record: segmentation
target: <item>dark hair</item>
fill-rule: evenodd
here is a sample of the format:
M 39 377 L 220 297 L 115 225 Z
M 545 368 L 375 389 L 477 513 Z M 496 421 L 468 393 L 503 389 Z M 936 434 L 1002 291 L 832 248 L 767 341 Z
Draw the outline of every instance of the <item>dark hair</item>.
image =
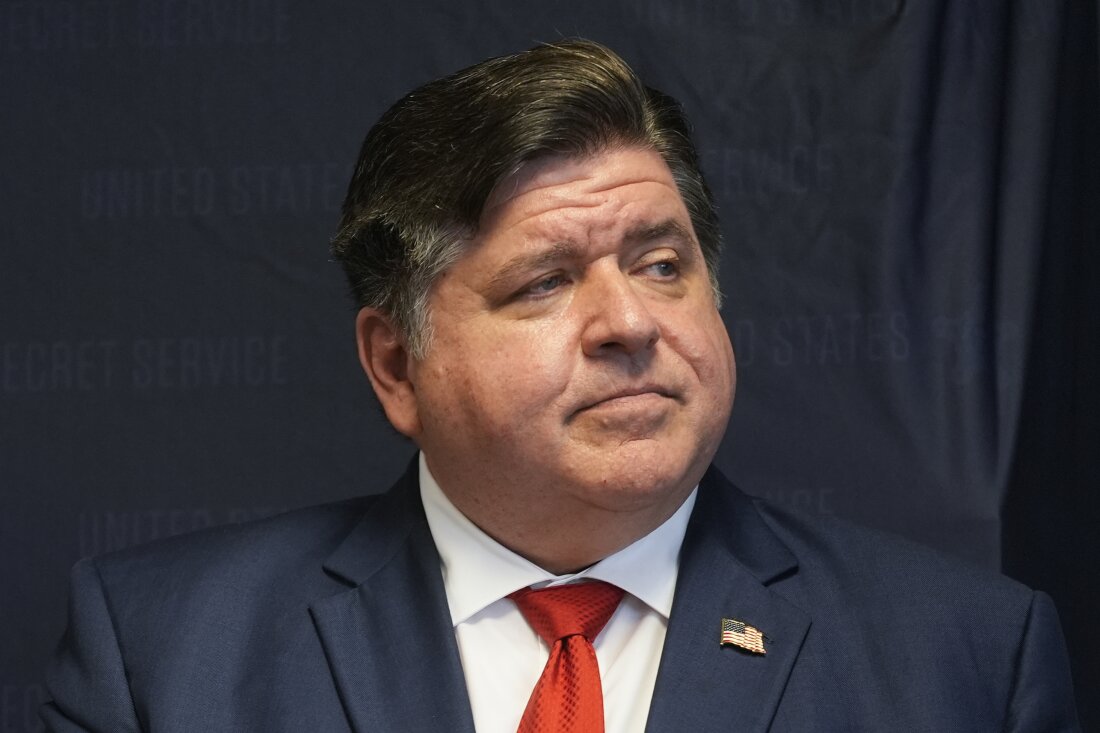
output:
M 388 315 L 408 340 L 413 354 L 422 355 L 431 339 L 428 293 L 436 278 L 462 254 L 464 244 L 475 235 L 482 208 L 496 185 L 529 161 L 547 155 L 587 156 L 612 147 L 637 146 L 656 150 L 669 167 L 689 213 L 706 262 L 717 300 L 720 232 L 711 194 L 703 179 L 687 122 L 677 101 L 644 85 L 622 59 L 601 44 L 580 39 L 542 45 L 518 54 L 492 58 L 415 89 L 393 105 L 367 133 L 344 201 L 340 228 L 331 249 L 344 268 L 358 307 L 375 307 Z

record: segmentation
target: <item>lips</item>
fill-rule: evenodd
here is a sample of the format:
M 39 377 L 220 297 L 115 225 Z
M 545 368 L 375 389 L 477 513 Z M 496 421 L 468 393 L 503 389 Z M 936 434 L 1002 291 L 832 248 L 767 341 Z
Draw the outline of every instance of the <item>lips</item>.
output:
M 630 386 L 602 395 L 594 399 L 584 401 L 576 413 L 580 413 L 602 407 L 612 407 L 619 404 L 626 405 L 636 402 L 641 402 L 648 398 L 664 398 L 675 399 L 675 394 L 669 389 L 662 386 L 645 384 L 647 385 Z

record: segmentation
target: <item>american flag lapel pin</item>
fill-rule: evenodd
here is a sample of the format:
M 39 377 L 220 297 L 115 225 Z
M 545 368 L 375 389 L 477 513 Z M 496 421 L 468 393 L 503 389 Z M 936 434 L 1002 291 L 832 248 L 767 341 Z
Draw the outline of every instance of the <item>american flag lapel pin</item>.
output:
M 723 618 L 721 622 L 721 631 L 720 646 L 733 646 L 755 654 L 766 655 L 764 642 L 767 638 L 760 630 L 738 619 Z

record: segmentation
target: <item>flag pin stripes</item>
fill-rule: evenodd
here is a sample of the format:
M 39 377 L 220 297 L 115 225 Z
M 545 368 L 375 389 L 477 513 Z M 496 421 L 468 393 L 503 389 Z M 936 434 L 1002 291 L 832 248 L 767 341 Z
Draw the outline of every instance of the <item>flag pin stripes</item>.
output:
M 766 654 L 764 642 L 767 637 L 758 629 L 738 619 L 723 618 L 721 622 L 721 631 L 720 646 L 733 646 L 753 653 L 762 655 Z

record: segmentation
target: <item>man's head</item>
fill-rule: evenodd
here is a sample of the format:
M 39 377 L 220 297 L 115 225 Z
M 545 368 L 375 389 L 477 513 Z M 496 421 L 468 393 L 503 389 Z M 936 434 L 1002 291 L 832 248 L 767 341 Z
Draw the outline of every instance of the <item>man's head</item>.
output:
M 368 136 L 345 206 L 344 226 L 334 245 L 363 304 L 356 322 L 361 361 L 392 425 L 417 442 L 444 492 L 463 513 L 498 541 L 549 569 L 561 571 L 587 565 L 643 536 L 671 515 L 703 474 L 725 430 L 734 389 L 733 354 L 717 308 L 718 226 L 681 116 L 673 100 L 644 88 L 621 60 L 595 43 L 574 42 L 489 61 L 413 92 L 388 112 Z
M 432 335 L 426 295 L 437 277 L 454 261 L 477 232 L 483 206 L 498 183 L 530 161 L 553 154 L 579 158 L 612 147 L 629 146 L 654 149 L 666 162 L 687 207 L 717 295 L 721 236 L 712 198 L 704 181 L 686 121 L 675 99 L 643 85 L 624 61 L 608 49 L 591 41 L 571 40 L 485 61 L 416 89 L 394 104 L 371 129 L 364 141 L 344 204 L 340 229 L 333 243 L 333 252 L 343 266 L 358 306 L 376 308 L 390 316 L 416 356 L 423 355 Z

